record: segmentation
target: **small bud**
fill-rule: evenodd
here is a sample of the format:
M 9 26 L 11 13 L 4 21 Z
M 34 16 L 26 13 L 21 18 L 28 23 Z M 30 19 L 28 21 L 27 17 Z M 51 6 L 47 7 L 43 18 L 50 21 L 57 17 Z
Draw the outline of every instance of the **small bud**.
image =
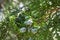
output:
M 36 28 L 32 28 L 34 29 L 31 29 L 31 31 L 33 34 L 37 33 L 37 29 Z
M 25 10 L 24 6 L 21 10 L 24 11 L 25 11 Z
M 20 28 L 20 32 L 22 33 L 26 32 L 26 28 L 25 27 L 21 27 L 23 28 Z
M 52 5 L 52 2 L 49 2 L 49 5 Z
M 24 6 L 25 5 L 21 2 L 19 5 L 19 8 L 23 8 Z
M 24 24 L 28 25 L 32 25 L 33 22 L 32 19 L 28 19 L 30 20 L 25 21 Z

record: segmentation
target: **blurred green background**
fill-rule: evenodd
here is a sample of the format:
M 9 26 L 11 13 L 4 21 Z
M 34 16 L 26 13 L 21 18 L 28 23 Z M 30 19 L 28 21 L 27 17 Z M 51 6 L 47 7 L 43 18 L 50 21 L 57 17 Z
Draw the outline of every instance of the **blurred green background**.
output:
M 0 40 L 60 40 L 60 0 L 6 0 L 4 1 L 4 5 L 3 9 L 2 7 L 3 11 L 2 10 L 0 14 L 4 14 L 2 19 L 2 16 L 0 19 L 1 19 L 0 24 Z

